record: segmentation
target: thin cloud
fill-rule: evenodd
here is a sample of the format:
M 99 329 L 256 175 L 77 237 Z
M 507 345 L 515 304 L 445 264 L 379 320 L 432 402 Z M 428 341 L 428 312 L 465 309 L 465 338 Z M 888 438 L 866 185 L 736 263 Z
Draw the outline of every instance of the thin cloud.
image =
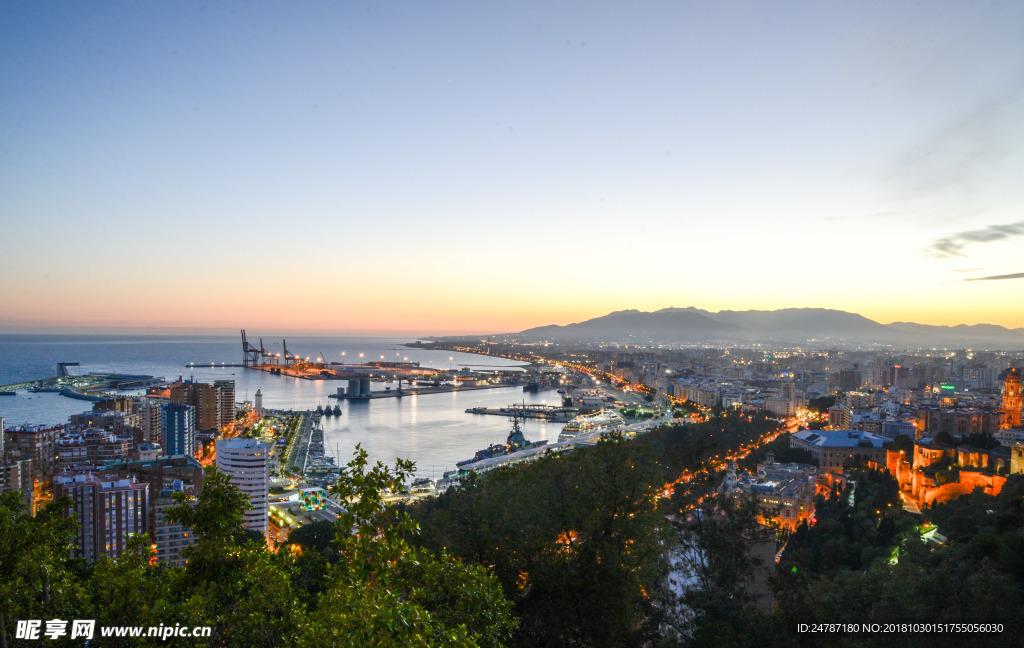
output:
M 963 250 L 968 244 L 993 242 L 1017 236 L 1024 235 L 1024 221 L 1002 225 L 991 225 L 984 229 L 965 231 L 935 240 L 928 249 L 930 255 L 942 258 L 964 256 Z
M 1024 272 L 1017 273 L 982 277 L 964 279 L 962 282 L 985 281 L 1016 279 L 1024 279 Z
M 956 118 L 947 123 L 901 155 L 887 177 L 894 182 L 897 193 L 903 200 L 933 199 L 938 193 L 944 195 L 944 203 L 955 197 L 962 204 L 955 208 L 957 212 L 973 207 L 978 209 L 977 198 L 979 188 L 993 171 L 1003 167 L 1015 149 L 1020 136 L 1020 111 L 1024 105 L 1024 70 L 1007 80 L 1002 91 L 966 109 Z

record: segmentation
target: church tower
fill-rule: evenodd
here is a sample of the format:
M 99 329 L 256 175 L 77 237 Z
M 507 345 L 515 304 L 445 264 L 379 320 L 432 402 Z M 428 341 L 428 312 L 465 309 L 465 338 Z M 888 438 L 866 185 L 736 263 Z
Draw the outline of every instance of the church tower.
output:
M 1022 424 L 1022 382 L 1021 375 L 1016 367 L 1012 367 L 1006 378 L 1003 393 L 1003 407 L 1004 415 L 1003 428 L 1019 428 Z

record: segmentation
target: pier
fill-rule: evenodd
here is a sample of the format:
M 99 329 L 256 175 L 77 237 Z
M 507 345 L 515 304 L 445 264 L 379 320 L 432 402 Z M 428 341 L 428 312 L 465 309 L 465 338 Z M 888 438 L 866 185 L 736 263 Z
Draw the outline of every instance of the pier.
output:
M 55 392 L 71 398 L 94 401 L 102 400 L 111 397 L 104 392 L 115 390 L 140 389 L 162 383 L 164 380 L 145 375 L 111 374 L 90 374 L 79 376 L 74 376 L 67 373 L 66 366 L 77 366 L 77 363 L 59 363 L 58 368 L 59 375 L 54 377 L 0 386 L 0 392 L 30 391 L 35 392 Z
M 305 470 L 314 424 L 314 418 L 319 422 L 319 417 L 309 412 L 299 412 L 296 427 L 295 436 L 289 446 L 286 467 L 286 471 L 293 474 L 302 474 Z
M 437 386 L 404 388 L 400 390 L 393 389 L 382 391 L 372 391 L 369 396 L 360 396 L 351 398 L 346 394 L 329 394 L 327 397 L 342 400 L 362 401 L 383 398 L 398 398 L 410 396 L 475 390 L 509 388 L 519 386 L 518 384 L 457 385 L 446 384 Z

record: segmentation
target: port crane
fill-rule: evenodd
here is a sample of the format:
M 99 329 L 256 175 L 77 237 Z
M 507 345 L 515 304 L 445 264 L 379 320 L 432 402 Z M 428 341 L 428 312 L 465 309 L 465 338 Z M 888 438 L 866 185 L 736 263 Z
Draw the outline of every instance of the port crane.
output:
M 262 345 L 262 339 L 259 350 L 249 342 L 246 337 L 246 331 L 242 328 L 241 333 L 243 352 L 243 366 L 254 366 L 260 364 L 262 358 L 266 353 Z
M 276 362 L 276 355 L 272 352 L 265 349 L 263 342 L 261 337 L 260 340 L 260 350 L 262 358 L 271 358 L 271 362 Z
M 289 364 L 297 362 L 301 362 L 301 357 L 289 353 L 287 347 L 286 340 L 282 339 L 283 347 L 283 356 L 286 364 Z

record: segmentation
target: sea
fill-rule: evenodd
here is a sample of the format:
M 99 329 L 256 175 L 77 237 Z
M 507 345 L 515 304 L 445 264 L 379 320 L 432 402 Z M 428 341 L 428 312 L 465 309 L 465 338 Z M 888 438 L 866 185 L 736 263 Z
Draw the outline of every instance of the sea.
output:
M 347 387 L 347 381 L 298 379 L 230 365 L 243 363 L 241 341 L 239 336 L 197 335 L 100 335 L 0 334 L 0 386 L 56 376 L 58 362 L 76 362 L 80 365 L 69 369 L 70 374 L 115 373 L 152 376 L 171 380 L 192 378 L 203 383 L 226 378 L 235 381 L 237 401 L 251 400 L 260 388 L 265 409 L 314 410 L 318 405 L 341 404 L 341 417 L 323 417 L 325 449 L 342 466 L 350 460 L 357 444 L 367 451 L 370 460 L 392 464 L 397 457 L 414 461 L 418 477 L 438 477 L 489 444 L 503 442 L 511 425 L 505 417 L 465 413 L 470 407 L 502 407 L 517 403 L 558 405 L 561 397 L 554 391 L 527 393 L 516 387 L 421 395 L 356 402 L 328 398 L 340 387 Z M 333 362 L 406 361 L 446 370 L 463 368 L 512 370 L 521 368 L 525 363 L 490 356 L 405 347 L 412 339 L 357 337 L 288 337 L 288 352 L 313 359 L 324 357 Z M 53 393 L 32 393 L 20 390 L 16 396 L 0 396 L 0 414 L 7 427 L 29 424 L 54 424 L 67 422 L 69 415 L 89 410 L 92 404 Z M 529 419 L 522 425 L 527 439 L 555 441 L 564 424 Z M 280 354 L 282 344 L 264 341 L 268 349 Z M 374 382 L 373 390 L 383 390 L 386 384 Z

